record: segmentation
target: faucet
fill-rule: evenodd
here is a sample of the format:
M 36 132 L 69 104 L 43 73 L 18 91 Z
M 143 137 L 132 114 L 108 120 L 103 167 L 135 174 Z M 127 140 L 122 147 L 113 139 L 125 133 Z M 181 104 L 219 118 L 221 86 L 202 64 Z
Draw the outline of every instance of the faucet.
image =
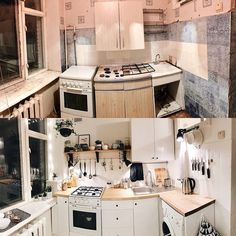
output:
M 146 185 L 152 188 L 154 187 L 153 177 L 152 176 L 152 172 L 149 170 L 146 176 Z
M 154 64 L 156 65 L 160 63 L 160 57 L 161 59 L 160 54 L 156 54 Z

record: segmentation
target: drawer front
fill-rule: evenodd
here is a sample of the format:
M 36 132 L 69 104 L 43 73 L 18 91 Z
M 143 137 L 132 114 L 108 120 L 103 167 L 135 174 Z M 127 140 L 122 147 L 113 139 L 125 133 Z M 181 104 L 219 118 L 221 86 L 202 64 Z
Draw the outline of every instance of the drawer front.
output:
M 129 227 L 133 227 L 133 210 L 103 210 L 102 212 L 102 216 L 103 228 L 116 228 Z
M 154 88 L 156 86 L 158 86 L 170 83 L 177 81 L 180 81 L 182 77 L 182 74 L 178 73 L 180 74 L 176 74 L 162 77 L 154 78 L 152 79 L 153 83 Z
M 129 227 L 129 228 L 112 229 L 103 229 L 103 236 L 132 236 L 134 235 L 133 228 Z
M 151 87 L 152 85 L 152 80 L 150 79 L 146 80 L 137 81 L 129 82 L 125 82 L 124 85 L 124 89 L 127 90 L 132 90 L 144 88 Z
M 124 85 L 123 82 L 115 82 L 117 83 L 113 82 L 115 83 L 95 83 L 95 90 L 100 91 L 119 91 L 124 89 Z
M 121 210 L 122 209 L 133 209 L 133 201 L 103 201 L 102 204 L 102 209 L 114 210 L 117 209 Z

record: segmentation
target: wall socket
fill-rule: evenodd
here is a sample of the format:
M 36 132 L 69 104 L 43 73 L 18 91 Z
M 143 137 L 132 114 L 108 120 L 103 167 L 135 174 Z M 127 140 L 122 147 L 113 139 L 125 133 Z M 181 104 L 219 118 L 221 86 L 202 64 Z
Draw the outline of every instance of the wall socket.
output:
M 224 139 L 225 137 L 225 130 L 221 130 L 223 131 L 219 131 L 218 134 L 218 139 Z

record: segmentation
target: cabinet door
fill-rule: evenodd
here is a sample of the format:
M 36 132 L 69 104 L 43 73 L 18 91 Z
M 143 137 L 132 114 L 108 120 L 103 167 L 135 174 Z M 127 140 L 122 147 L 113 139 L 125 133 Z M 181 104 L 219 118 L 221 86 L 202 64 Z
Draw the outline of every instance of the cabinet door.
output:
M 155 137 L 155 158 L 160 161 L 164 161 L 173 160 L 174 158 L 174 133 L 173 120 L 171 119 L 165 119 L 162 118 L 158 119 L 154 119 Z
M 154 150 L 154 123 L 153 119 L 132 119 L 131 122 L 131 126 L 132 154 L 132 161 L 135 162 L 144 162 L 142 163 L 156 161 L 153 159 L 155 155 Z
M 149 88 L 138 89 L 136 90 L 125 91 L 125 103 L 126 117 L 129 118 L 149 118 L 147 117 L 153 118 L 154 116 L 153 94 L 153 88 Z
M 144 39 L 144 31 L 143 10 L 143 5 L 142 1 L 121 1 L 119 2 L 120 14 L 120 31 L 121 49 L 126 50 L 130 50 L 143 49 L 145 48 Z
M 102 51 L 109 51 L 120 50 L 120 41 L 119 20 L 119 8 L 118 1 L 113 1 L 111 2 L 96 2 L 95 5 L 95 17 L 96 39 L 96 49 Z
M 68 198 L 60 197 L 57 198 L 58 206 L 58 225 L 58 235 L 61 236 L 69 235 L 69 207 Z
M 146 235 L 151 236 L 159 236 L 159 227 L 158 206 L 158 199 L 154 198 L 150 198 L 152 199 L 146 199 L 134 201 L 134 235 L 137 236 L 142 236 Z
M 122 91 L 96 91 L 96 117 L 99 118 L 123 118 L 125 117 L 124 98 L 124 92 Z

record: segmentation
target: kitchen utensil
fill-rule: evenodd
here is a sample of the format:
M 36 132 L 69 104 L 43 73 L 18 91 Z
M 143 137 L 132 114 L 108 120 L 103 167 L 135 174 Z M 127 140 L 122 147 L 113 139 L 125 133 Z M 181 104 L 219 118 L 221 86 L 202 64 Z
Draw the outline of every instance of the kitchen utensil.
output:
M 86 167 L 86 160 L 84 163 L 84 171 L 83 175 L 86 177 L 87 176 Z
M 207 164 L 206 162 L 207 172 L 207 176 L 209 180 L 211 176 L 210 169 L 210 165 L 209 152 L 207 151 L 206 155 L 207 157 L 207 161 L 206 159 Z
M 82 162 L 80 161 L 79 167 L 80 171 L 79 178 L 82 178 Z
M 0 213 L 0 220 L 2 217 L 3 219 L 5 215 L 4 214 L 4 213 Z
M 198 171 L 201 171 L 201 163 L 199 157 L 198 160 Z
M 155 176 L 155 184 L 158 185 L 164 185 L 164 179 L 168 178 L 168 173 L 166 169 L 167 168 L 156 168 L 155 170 L 154 168 Z
M 96 177 L 97 176 L 96 171 L 96 163 L 97 163 L 95 159 L 95 161 L 94 164 L 95 162 L 94 167 L 94 171 L 95 171 L 93 176 Z
M 182 193 L 185 194 L 192 194 L 194 190 L 196 183 L 194 179 L 192 178 L 187 177 L 181 180 L 182 186 Z
M 99 152 L 96 152 L 96 160 L 98 164 L 99 162 Z
M 110 170 L 113 170 L 114 169 L 113 164 L 112 158 L 111 157 L 110 166 Z
M 92 179 L 91 168 L 92 163 L 91 162 L 91 158 L 90 160 L 90 170 L 89 179 Z
M 103 162 L 102 163 L 102 167 L 103 165 L 105 172 L 106 170 L 106 163 L 105 158 Z
M 205 162 L 202 158 L 202 175 L 205 175 Z
M 122 165 L 123 163 L 121 158 L 119 158 L 119 167 L 118 167 L 120 171 L 122 169 Z
M 192 171 L 195 171 L 195 162 L 193 158 L 192 161 Z

